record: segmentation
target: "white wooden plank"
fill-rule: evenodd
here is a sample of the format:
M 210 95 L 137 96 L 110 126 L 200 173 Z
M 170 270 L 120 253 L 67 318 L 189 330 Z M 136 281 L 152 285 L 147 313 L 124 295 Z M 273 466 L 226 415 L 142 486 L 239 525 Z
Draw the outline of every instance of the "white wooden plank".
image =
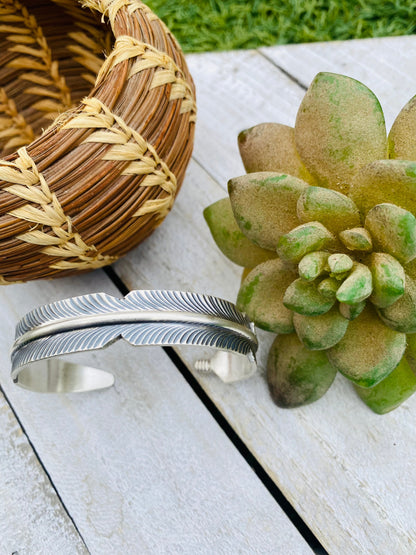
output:
M 0 552 L 9 555 L 13 553 L 56 553 L 67 555 L 87 553 L 85 546 L 67 514 L 20 426 L 2 393 L 0 395 Z
M 295 78 L 307 88 L 318 71 L 326 71 L 345 74 L 361 81 L 371 88 L 380 100 L 389 130 L 398 112 L 407 101 L 416 93 L 414 71 L 416 55 L 416 40 L 414 36 L 395 37 L 293 45 L 264 48 L 259 50 L 268 58 Z
M 294 410 L 280 410 L 270 400 L 262 369 L 258 376 L 242 383 L 224 386 L 216 377 L 196 376 L 205 390 L 322 542 L 331 553 L 414 553 L 416 548 L 415 507 L 411 493 L 416 479 L 416 448 L 413 438 L 413 414 L 416 409 L 416 397 L 412 398 L 398 410 L 382 417 L 373 414 L 357 399 L 349 383 L 339 377 L 327 395 L 317 404 Z M 190 168 L 182 192 L 168 220 L 148 241 L 116 265 L 116 271 L 131 288 L 156 283 L 159 288 L 185 288 L 235 299 L 239 270 L 226 261 L 211 242 L 201 212 L 208 203 L 224 196 L 225 179 L 238 173 L 239 162 L 236 147 L 231 144 L 231 133 L 235 142 L 237 130 L 265 120 L 292 123 L 303 91 L 270 64 L 262 66 L 261 77 L 255 73 L 261 62 L 253 53 L 232 53 L 189 56 L 188 60 L 197 85 L 199 108 L 199 118 L 195 156 L 207 171 L 194 162 Z M 289 108 L 281 106 L 282 98 L 277 94 L 274 101 L 273 87 L 268 87 L 269 101 L 256 104 L 249 99 L 264 98 L 265 83 L 289 87 Z M 395 83 L 404 70 L 398 65 L 390 77 Z M 412 93 L 400 91 L 406 97 L 395 102 L 402 105 Z M 338 57 L 343 60 L 342 44 L 333 44 L 331 48 L 339 46 Z M 222 85 L 228 74 L 229 89 Z M 217 186 L 207 173 L 219 180 Z M 316 74 L 321 68 L 316 66 L 311 73 Z M 251 70 L 257 77 L 249 78 Z
M 187 59 L 191 72 L 195 78 L 198 108 L 194 157 L 214 177 L 225 186 L 229 178 L 245 173 L 238 155 L 237 136 L 240 131 L 263 121 L 272 121 L 277 118 L 283 123 L 291 125 L 304 92 L 281 72 L 270 70 L 270 63 L 255 51 L 239 51 L 237 52 L 209 53 L 202 55 L 190 55 Z
M 201 553 L 262 552 L 311 553 L 309 547 L 164 353 L 160 348 L 134 348 L 120 341 L 110 349 L 92 354 L 90 363 L 115 370 L 117 378 L 115 387 L 105 391 L 65 395 L 45 395 L 28 392 L 13 385 L 8 375 L 9 365 L 7 357 L 16 321 L 33 306 L 56 299 L 98 290 L 115 293 L 114 288 L 102 272 L 57 281 L 11 286 L 0 290 L 2 317 L 0 336 L 0 369 L 3 386 L 65 505 L 90 551 L 94 553 Z M 37 534 L 29 521 L 26 534 Z M 16 526 L 16 522 L 6 518 L 7 526 Z

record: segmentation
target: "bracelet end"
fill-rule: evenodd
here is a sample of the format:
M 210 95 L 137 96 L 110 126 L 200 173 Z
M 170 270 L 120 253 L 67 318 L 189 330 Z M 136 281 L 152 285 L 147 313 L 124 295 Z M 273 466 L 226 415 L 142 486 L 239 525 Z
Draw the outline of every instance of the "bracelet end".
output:
M 83 392 L 108 388 L 114 385 L 114 377 L 111 373 L 91 367 L 69 362 L 56 358 L 40 360 L 20 368 L 12 377 L 14 383 L 25 389 L 41 393 L 60 393 Z
M 194 365 L 195 369 L 200 372 L 213 372 L 225 383 L 230 383 L 246 379 L 252 376 L 257 370 L 257 366 L 256 361 L 253 355 L 243 356 L 237 354 L 224 351 L 218 351 L 211 359 L 203 360 L 197 360 Z

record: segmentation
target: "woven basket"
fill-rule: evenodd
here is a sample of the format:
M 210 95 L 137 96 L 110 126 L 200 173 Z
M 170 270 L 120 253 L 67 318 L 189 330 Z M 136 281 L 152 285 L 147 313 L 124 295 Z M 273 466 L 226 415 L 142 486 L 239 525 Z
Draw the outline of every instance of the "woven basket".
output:
M 183 178 L 192 151 L 195 117 L 194 87 L 179 45 L 167 28 L 144 4 L 135 0 L 83 0 L 82 7 L 74 0 L 0 0 L 0 147 L 2 154 L 0 165 L 0 284 L 66 275 L 100 267 L 111 263 L 147 237 L 170 210 Z

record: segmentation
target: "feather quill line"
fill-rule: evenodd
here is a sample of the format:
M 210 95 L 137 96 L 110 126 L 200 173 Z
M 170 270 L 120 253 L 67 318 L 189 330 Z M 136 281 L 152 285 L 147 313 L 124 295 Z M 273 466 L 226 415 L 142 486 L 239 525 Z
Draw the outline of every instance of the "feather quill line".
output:
M 62 319 L 54 322 L 42 324 L 27 331 L 17 338 L 12 349 L 13 353 L 24 345 L 34 340 L 53 335 L 55 335 L 69 331 L 132 323 L 138 323 L 153 322 L 159 324 L 168 323 L 209 325 L 233 332 L 244 337 L 252 343 L 256 343 L 256 338 L 253 332 L 247 327 L 240 324 L 214 315 L 189 312 L 167 311 L 162 312 L 158 311 L 150 311 L 125 310 L 116 312 L 88 315 Z

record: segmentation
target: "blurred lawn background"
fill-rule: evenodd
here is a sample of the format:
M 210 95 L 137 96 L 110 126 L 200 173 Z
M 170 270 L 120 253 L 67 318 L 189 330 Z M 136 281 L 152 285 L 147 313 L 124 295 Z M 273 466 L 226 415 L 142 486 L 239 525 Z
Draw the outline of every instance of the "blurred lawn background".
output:
M 148 0 L 147 4 L 164 20 L 181 44 L 185 52 L 198 52 L 250 48 L 280 44 L 392 36 L 416 33 L 416 1 L 408 0 L 163 0 Z

